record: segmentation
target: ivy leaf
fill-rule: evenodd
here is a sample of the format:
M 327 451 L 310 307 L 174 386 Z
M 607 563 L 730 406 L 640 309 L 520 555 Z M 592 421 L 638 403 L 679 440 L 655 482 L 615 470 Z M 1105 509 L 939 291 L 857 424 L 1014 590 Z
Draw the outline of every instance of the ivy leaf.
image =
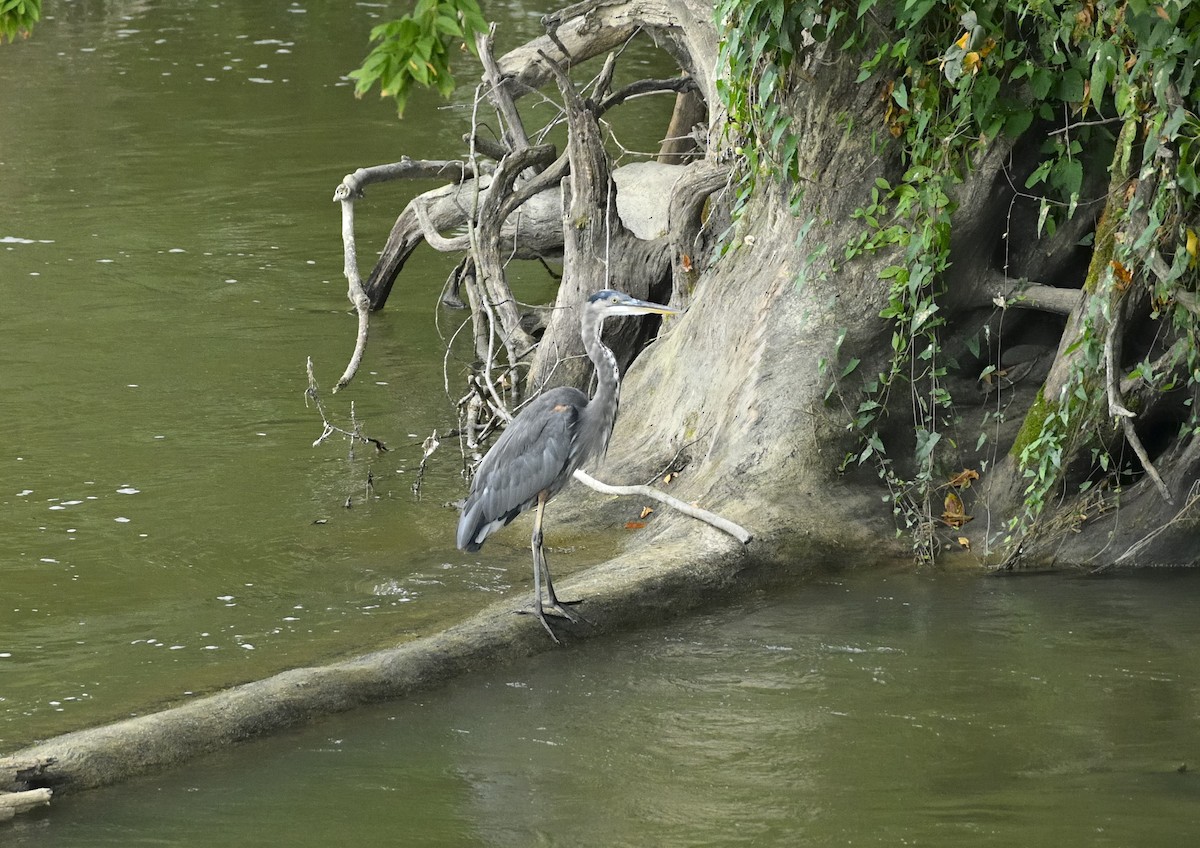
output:
M 1032 123 L 1033 115 L 1032 111 L 1020 111 L 1009 115 L 1004 124 L 1003 133 L 1011 138 L 1016 138 L 1026 131 Z
M 1084 95 L 1084 79 L 1081 73 L 1075 68 L 1069 68 L 1059 77 L 1057 92 L 1058 98 L 1069 103 L 1077 103 L 1082 102 Z
M 1036 100 L 1041 101 L 1047 96 L 1054 81 L 1054 78 L 1050 71 L 1044 68 L 1036 68 L 1031 72 L 1030 87 L 1033 95 Z
M 1095 107 L 1102 98 L 1104 91 L 1115 78 L 1119 61 L 1119 55 L 1117 47 L 1111 41 L 1102 41 L 1097 48 L 1092 67 L 1090 86 L 1092 103 Z

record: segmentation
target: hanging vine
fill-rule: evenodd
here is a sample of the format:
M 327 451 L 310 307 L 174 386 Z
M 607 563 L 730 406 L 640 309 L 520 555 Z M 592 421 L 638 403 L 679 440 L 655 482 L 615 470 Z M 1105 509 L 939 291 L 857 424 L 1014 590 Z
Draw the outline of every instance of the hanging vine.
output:
M 875 462 L 921 560 L 933 556 L 934 493 L 947 472 L 938 461 L 952 400 L 946 388 L 941 306 L 956 211 L 955 189 L 970 173 L 973 158 L 1002 136 L 1012 141 L 1035 128 L 1051 127 L 1023 188 L 1038 195 L 1037 232 L 1049 234 L 1078 211 L 1087 162 L 1084 152 L 1099 142 L 1115 148 L 1109 196 L 1088 279 L 1086 308 L 1066 355 L 1070 376 L 1054 397 L 1039 396 L 1012 451 L 1027 480 L 1023 513 L 1010 521 L 1010 543 L 1031 532 L 1063 479 L 1069 459 L 1091 449 L 1105 465 L 1104 427 L 1121 428 L 1136 453 L 1138 446 L 1122 391 L 1161 393 L 1200 382 L 1197 358 L 1200 311 L 1196 273 L 1200 148 L 1196 71 L 1200 58 L 1200 7 L 1182 2 L 938 2 L 923 0 L 836 2 L 765 0 L 723 0 L 716 8 L 724 78 L 717 90 L 730 117 L 731 146 L 744 155 L 736 214 L 764 179 L 802 186 L 786 100 L 805 84 L 800 57 L 821 45 L 860 56 L 859 83 L 882 87 L 886 105 L 882 137 L 901 147 L 905 170 L 898 180 L 879 179 L 855 214 L 863 228 L 840 248 L 845 261 L 886 250 L 897 259 L 879 275 L 889 300 L 879 317 L 891 325 L 892 358 L 885 370 L 862 378 L 860 401 L 848 401 L 855 365 L 829 368 L 862 445 L 842 466 Z M 1123 374 L 1114 373 L 1122 304 L 1132 288 L 1144 295 L 1167 351 Z M 906 478 L 897 471 L 879 430 L 882 418 L 897 406 L 896 390 L 907 391 L 915 436 Z M 1154 467 L 1143 451 L 1139 464 L 1151 475 Z

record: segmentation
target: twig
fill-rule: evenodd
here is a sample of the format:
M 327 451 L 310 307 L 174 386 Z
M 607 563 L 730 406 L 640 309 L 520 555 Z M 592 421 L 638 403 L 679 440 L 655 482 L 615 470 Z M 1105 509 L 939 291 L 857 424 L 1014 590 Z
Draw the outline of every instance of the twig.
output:
M 1117 122 L 1124 120 L 1121 116 L 1115 116 L 1113 117 L 1072 123 L 1057 129 L 1048 132 L 1047 135 L 1051 136 L 1059 134 L 1068 133 L 1072 130 L 1079 127 L 1101 125 Z
M 423 456 L 420 462 L 415 481 L 412 485 L 412 492 L 419 501 L 420 497 L 420 493 L 427 462 L 432 453 L 436 451 L 440 444 L 436 428 L 422 443 Z
M 1138 553 L 1147 546 L 1159 535 L 1184 517 L 1191 507 L 1200 502 L 1200 493 L 1194 485 L 1186 501 L 1172 519 L 1149 533 L 1131 546 L 1119 557 L 1112 562 L 1110 566 L 1115 566 L 1130 557 Z M 1109 566 L 1103 566 L 1093 570 L 1093 574 L 1106 570 Z
M 319 387 L 315 379 L 312 360 L 309 356 L 306 364 L 308 386 L 305 392 L 306 402 L 311 399 L 322 419 L 324 428 L 322 433 L 313 443 L 313 447 L 319 446 L 322 442 L 335 433 L 339 433 L 351 440 L 373 445 L 379 452 L 386 452 L 389 448 L 381 441 L 365 435 L 360 430 L 359 423 L 353 419 L 353 404 L 352 411 L 353 431 L 348 431 L 333 424 L 329 420 L 319 395 Z
M 750 533 L 739 525 L 721 516 L 686 503 L 649 486 L 642 485 L 613 486 L 597 480 L 580 468 L 573 473 L 576 479 L 593 489 L 606 494 L 647 497 L 669 506 L 691 517 L 705 522 L 737 539 L 743 544 L 749 543 L 753 537 Z

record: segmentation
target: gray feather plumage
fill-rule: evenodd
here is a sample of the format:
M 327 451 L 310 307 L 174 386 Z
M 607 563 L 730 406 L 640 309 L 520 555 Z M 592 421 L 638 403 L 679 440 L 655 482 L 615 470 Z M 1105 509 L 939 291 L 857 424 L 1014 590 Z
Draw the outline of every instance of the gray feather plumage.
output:
M 678 310 L 640 300 L 612 290 L 603 290 L 590 296 L 581 313 L 581 339 L 596 370 L 597 389 L 592 399 L 576 388 L 564 387 L 549 390 L 528 404 L 510 424 L 480 464 L 460 516 L 457 533 L 457 546 L 464 551 L 477 551 L 490 534 L 512 522 L 522 512 L 536 505 L 541 494 L 548 500 L 568 484 L 577 469 L 606 450 L 618 410 L 620 377 L 617 362 L 612 352 L 601 342 L 601 332 L 606 315 L 672 314 Z
M 530 403 L 505 430 L 477 469 L 458 527 L 457 544 L 461 550 L 476 551 L 491 533 L 510 523 L 522 512 L 536 504 L 539 493 L 545 490 L 550 498 L 563 488 L 584 458 L 578 454 L 577 437 L 580 415 L 589 400 L 584 393 L 572 387 L 561 387 L 544 393 Z

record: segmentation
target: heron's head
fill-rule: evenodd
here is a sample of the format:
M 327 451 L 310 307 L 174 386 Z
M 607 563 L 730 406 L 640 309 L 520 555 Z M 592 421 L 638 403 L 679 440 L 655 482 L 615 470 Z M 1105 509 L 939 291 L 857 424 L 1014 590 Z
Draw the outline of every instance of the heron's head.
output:
M 627 315 L 658 314 L 662 315 L 679 314 L 681 310 L 671 308 L 667 306 L 638 299 L 621 292 L 606 289 L 596 292 L 588 298 L 587 309 L 603 317 Z

